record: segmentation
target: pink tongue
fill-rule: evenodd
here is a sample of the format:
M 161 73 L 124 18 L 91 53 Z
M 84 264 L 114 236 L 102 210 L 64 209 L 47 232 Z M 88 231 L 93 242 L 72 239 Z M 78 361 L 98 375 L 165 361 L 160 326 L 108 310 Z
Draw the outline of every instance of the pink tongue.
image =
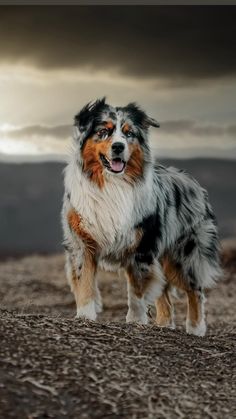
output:
M 124 166 L 124 162 L 120 160 L 112 160 L 111 163 L 111 167 L 114 172 L 119 172 L 123 170 Z

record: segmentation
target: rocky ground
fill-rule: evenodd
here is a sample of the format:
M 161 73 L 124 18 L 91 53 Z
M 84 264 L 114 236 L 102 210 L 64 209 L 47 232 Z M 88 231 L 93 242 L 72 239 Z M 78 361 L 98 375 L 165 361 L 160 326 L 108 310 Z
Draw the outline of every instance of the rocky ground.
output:
M 124 278 L 104 273 L 99 273 L 100 287 L 103 296 L 104 310 L 97 323 L 74 320 L 75 308 L 74 300 L 64 277 L 64 260 L 62 255 L 40 256 L 30 256 L 19 259 L 10 259 L 0 262 L 0 409 L 1 418 L 123 418 L 236 418 L 236 309 L 236 246 L 229 242 L 224 245 L 223 261 L 226 276 L 208 296 L 207 309 L 208 332 L 205 339 L 186 335 L 184 328 L 185 299 L 175 300 L 177 329 L 173 331 L 156 327 L 151 319 L 149 326 L 133 326 L 125 324 L 126 306 L 126 286 Z

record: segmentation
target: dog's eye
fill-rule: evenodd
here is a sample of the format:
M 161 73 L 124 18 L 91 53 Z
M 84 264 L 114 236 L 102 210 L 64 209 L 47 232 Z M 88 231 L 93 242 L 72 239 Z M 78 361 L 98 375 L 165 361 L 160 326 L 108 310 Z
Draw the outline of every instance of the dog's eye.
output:
M 131 131 L 127 131 L 126 133 L 126 137 L 129 138 L 133 137 L 134 135 L 135 134 Z
M 97 132 L 98 137 L 102 139 L 107 139 L 109 135 L 109 133 L 107 129 L 101 129 L 101 130 Z

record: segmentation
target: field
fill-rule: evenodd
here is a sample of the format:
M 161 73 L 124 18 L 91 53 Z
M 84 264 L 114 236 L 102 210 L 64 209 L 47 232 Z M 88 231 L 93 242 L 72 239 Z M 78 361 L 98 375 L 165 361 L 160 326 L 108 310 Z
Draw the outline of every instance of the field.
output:
M 235 301 L 236 281 L 236 248 L 227 248 L 224 252 L 225 277 L 208 296 L 207 308 L 208 332 L 205 339 L 186 335 L 184 328 L 185 303 L 183 298 L 175 300 L 177 329 L 173 331 L 156 327 L 151 318 L 148 326 L 126 325 L 126 285 L 124 279 L 109 274 L 99 273 L 100 286 L 104 302 L 104 310 L 97 323 L 74 320 L 75 307 L 73 297 L 65 280 L 63 256 L 59 254 L 47 256 L 30 256 L 19 259 L 8 259 L 0 262 L 0 286 L 1 308 L 0 335 L 0 418 L 18 418 L 131 418 L 236 418 L 236 333 L 235 329 L 236 319 Z

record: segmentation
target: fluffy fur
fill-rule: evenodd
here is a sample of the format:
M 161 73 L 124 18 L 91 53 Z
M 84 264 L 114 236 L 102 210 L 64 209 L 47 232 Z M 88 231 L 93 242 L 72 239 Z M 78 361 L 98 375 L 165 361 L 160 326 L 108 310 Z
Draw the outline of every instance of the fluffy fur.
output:
M 77 307 L 77 316 L 94 320 L 102 305 L 96 281 L 96 273 L 98 266 L 110 270 L 125 269 L 128 282 L 128 311 L 126 320 L 130 322 L 147 323 L 147 304 L 155 304 L 157 311 L 157 323 L 161 326 L 174 327 L 173 309 L 169 290 L 174 287 L 186 291 L 188 305 L 186 327 L 187 332 L 203 336 L 206 330 L 204 311 L 204 289 L 212 287 L 221 273 L 219 265 L 219 248 L 216 221 L 205 190 L 190 176 L 183 171 L 172 167 L 166 168 L 153 161 L 148 142 L 148 131 L 150 126 L 159 127 L 158 123 L 147 115 L 134 103 L 122 108 L 109 106 L 103 99 L 85 106 L 75 118 L 75 136 L 69 162 L 65 170 L 65 191 L 62 216 L 66 254 L 66 270 L 68 279 L 75 296 Z

